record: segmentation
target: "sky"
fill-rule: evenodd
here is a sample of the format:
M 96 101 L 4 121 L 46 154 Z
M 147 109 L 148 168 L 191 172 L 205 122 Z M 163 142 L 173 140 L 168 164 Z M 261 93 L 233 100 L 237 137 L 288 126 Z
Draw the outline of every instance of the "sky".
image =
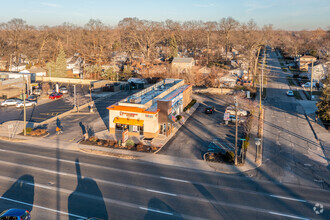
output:
M 135 17 L 142 19 L 157 21 L 164 21 L 168 19 L 181 22 L 192 20 L 211 21 L 218 21 L 224 17 L 231 17 L 241 22 L 246 22 L 252 19 L 261 27 L 268 24 L 273 24 L 274 29 L 299 30 L 310 30 L 319 28 L 330 29 L 330 0 L 166 0 L 164 1 L 158 0 L 54 0 L 0 0 L 1 4 L 0 23 L 9 21 L 14 18 L 20 18 L 26 21 L 28 25 L 41 26 L 43 25 L 54 26 L 67 22 L 81 26 L 85 24 L 91 19 L 98 19 L 107 25 L 116 26 L 121 19 L 128 17 Z

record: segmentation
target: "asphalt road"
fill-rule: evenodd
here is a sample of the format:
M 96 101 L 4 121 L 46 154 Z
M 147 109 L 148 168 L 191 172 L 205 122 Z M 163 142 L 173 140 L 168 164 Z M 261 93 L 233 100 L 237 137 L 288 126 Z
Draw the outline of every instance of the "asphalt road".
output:
M 313 188 L 255 180 L 245 176 L 233 176 L 153 164 L 134 160 L 127 160 L 91 155 L 58 149 L 30 146 L 25 143 L 7 143 L 0 141 L 0 180 L 0 209 L 15 207 L 26 209 L 30 211 L 33 219 L 76 219 L 88 217 L 97 217 L 103 219 L 243 219 L 283 219 L 294 218 L 298 219 L 311 218 L 330 219 L 330 191 Z M 312 210 L 316 203 L 323 204 L 323 213 L 318 215 Z
M 159 153 L 169 155 L 195 159 L 203 159 L 203 155 L 207 152 L 209 144 L 216 138 L 222 143 L 229 145 L 230 144 L 234 145 L 235 141 L 235 125 L 230 123 L 229 126 L 224 125 L 223 117 L 226 107 L 233 104 L 233 97 L 225 95 L 220 96 L 212 95 L 194 95 L 194 97 L 200 104 L 196 110 L 180 129 L 176 133 L 171 140 L 169 140 Z M 212 114 L 205 114 L 204 111 L 205 107 L 210 105 L 215 107 L 215 112 Z M 239 128 L 239 138 L 242 134 L 243 130 L 241 126 Z
M 268 64 L 271 69 L 269 81 L 267 88 L 267 99 L 264 104 L 265 110 L 263 165 L 256 170 L 247 173 L 255 178 L 262 180 L 266 180 L 299 185 L 312 186 L 318 186 L 329 190 L 330 178 L 329 167 L 321 147 L 316 140 L 312 131 L 304 115 L 304 110 L 298 101 L 293 97 L 286 96 L 286 91 L 290 89 L 286 77 L 293 77 L 290 73 L 282 72 L 281 68 L 276 56 L 275 52 L 271 52 Z

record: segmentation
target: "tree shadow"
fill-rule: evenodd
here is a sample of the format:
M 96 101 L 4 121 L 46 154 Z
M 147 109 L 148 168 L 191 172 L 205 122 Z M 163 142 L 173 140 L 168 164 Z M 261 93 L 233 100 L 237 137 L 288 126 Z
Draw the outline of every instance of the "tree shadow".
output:
M 12 208 L 17 208 L 27 210 L 31 212 L 33 206 L 34 200 L 34 177 L 30 175 L 24 175 L 17 179 L 16 182 L 1 196 L 0 201 L 0 206 L 2 210 L 4 210 Z
M 77 215 L 89 218 L 93 217 L 103 219 L 108 219 L 108 215 L 102 193 L 99 188 L 97 184 L 93 179 L 85 177 L 85 178 L 82 177 L 80 168 L 79 159 L 76 159 L 75 163 L 77 175 L 77 186 L 74 192 L 71 193 L 68 199 L 68 212 L 73 215 Z M 68 219 L 77 219 L 70 215 Z
M 158 219 L 156 220 L 164 219 L 168 220 L 169 219 L 183 219 L 183 218 L 180 214 L 175 212 L 171 207 L 161 200 L 156 198 L 152 198 L 148 203 L 148 211 L 146 215 L 144 216 L 144 220 L 153 220 Z

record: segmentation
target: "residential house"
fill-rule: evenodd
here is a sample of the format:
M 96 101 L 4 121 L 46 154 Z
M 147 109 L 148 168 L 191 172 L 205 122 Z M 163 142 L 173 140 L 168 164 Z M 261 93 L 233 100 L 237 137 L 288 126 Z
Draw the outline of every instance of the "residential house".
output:
M 35 74 L 37 76 L 46 76 L 47 72 L 47 70 L 43 68 L 39 67 L 32 66 L 34 67 L 30 67 L 32 68 L 28 70 L 29 72 Z
M 320 63 L 313 66 L 313 81 L 315 81 L 319 82 L 323 79 L 325 79 L 328 73 L 328 70 L 330 66 L 330 61 L 329 61 L 325 63 Z M 309 79 L 311 78 L 311 74 L 312 68 L 310 67 L 307 75 Z
M 312 62 L 316 62 L 317 59 L 315 57 L 307 55 L 306 55 L 299 57 L 298 62 L 298 66 L 300 71 L 307 71 L 309 70 L 308 65 L 312 63 Z
M 226 75 L 217 79 L 219 83 L 220 87 L 227 87 L 231 88 L 235 87 L 237 80 L 237 76 L 234 74 L 230 73 Z
M 73 75 L 80 75 L 78 76 L 82 77 L 83 71 L 83 65 L 84 61 L 83 60 L 79 55 L 77 52 L 73 57 L 68 58 L 66 62 L 67 62 L 67 69 L 72 71 Z
M 172 72 L 180 74 L 181 73 L 190 73 L 193 67 L 194 65 L 195 67 L 195 60 L 193 58 L 189 57 L 190 58 L 185 58 L 175 57 L 172 62 L 171 64 L 171 68 Z
M 9 67 L 9 71 L 13 72 L 17 72 L 25 70 L 26 68 L 27 63 L 20 63 L 18 64 L 13 64 Z

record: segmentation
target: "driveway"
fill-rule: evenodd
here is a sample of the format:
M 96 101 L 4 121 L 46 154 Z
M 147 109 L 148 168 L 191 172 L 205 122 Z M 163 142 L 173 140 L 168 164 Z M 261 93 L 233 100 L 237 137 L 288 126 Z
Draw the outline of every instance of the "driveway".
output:
M 223 116 L 226 107 L 231 104 L 233 100 L 232 96 L 222 95 L 194 95 L 194 97 L 200 104 L 198 108 L 178 131 L 175 135 L 163 148 L 159 153 L 162 154 L 186 158 L 197 159 L 202 159 L 205 152 L 207 152 L 208 146 L 215 138 L 224 143 L 235 143 L 235 125 L 230 125 L 228 126 L 224 125 Z M 204 110 L 207 105 L 215 106 L 215 112 L 212 114 L 205 114 Z M 241 136 L 243 128 L 239 127 L 239 137 Z

